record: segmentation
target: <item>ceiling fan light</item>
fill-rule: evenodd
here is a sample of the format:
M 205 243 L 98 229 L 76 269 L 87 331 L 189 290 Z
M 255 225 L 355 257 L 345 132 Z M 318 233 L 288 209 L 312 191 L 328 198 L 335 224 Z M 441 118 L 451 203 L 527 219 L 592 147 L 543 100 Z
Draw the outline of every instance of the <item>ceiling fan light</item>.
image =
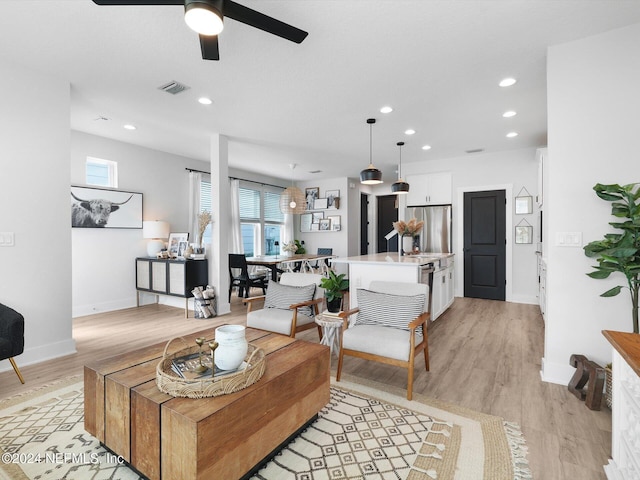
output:
M 202 35 L 209 36 L 217 35 L 222 32 L 224 26 L 222 18 L 223 16 L 220 10 L 211 3 L 204 1 L 193 1 L 185 3 L 185 22 L 191 29 Z
M 376 168 L 371 164 L 370 164 L 368 168 L 360 172 L 360 183 L 367 185 L 374 185 L 383 183 L 382 176 L 382 172 Z
M 407 194 L 409 191 L 409 184 L 400 178 L 399 180 L 393 183 L 391 187 L 391 189 L 392 193 L 399 194 Z

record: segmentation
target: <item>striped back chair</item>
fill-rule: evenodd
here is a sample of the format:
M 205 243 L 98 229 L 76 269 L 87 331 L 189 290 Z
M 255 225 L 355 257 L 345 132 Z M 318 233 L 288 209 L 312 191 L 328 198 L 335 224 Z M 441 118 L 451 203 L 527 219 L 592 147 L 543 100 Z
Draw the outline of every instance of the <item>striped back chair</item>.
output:
M 356 293 L 358 307 L 340 314 L 344 319 L 344 327 L 341 335 L 339 360 L 336 378 L 339 382 L 345 354 L 408 369 L 407 399 L 411 400 L 412 396 L 415 356 L 424 351 L 425 370 L 429 370 L 427 323 L 430 317 L 428 310 L 428 285 L 416 283 L 386 282 L 371 282 L 369 289 L 358 289 Z
M 247 305 L 247 327 L 261 329 L 294 337 L 298 332 L 317 327 L 321 339 L 322 335 L 321 329 L 315 322 L 315 315 L 319 313 L 319 309 L 324 301 L 324 289 L 319 286 L 323 276 L 318 274 L 284 272 L 281 276 L 280 283 L 270 282 L 265 296 L 242 299 Z M 262 309 L 257 309 L 252 306 L 259 300 L 264 304 Z

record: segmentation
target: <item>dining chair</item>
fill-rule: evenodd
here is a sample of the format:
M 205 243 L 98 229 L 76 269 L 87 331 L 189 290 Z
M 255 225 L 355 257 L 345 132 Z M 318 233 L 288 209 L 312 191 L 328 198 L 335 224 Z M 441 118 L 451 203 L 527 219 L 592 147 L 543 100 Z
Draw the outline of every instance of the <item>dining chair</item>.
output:
M 229 293 L 229 301 L 231 301 L 231 292 L 234 287 L 238 287 L 238 297 L 249 297 L 250 288 L 254 287 L 261 288 L 263 293 L 266 294 L 267 282 L 267 273 L 264 271 L 252 274 L 249 273 L 246 258 L 244 254 L 229 254 L 229 272 L 230 276 Z M 240 273 L 236 273 L 239 269 Z
M 321 273 L 325 274 L 329 270 L 331 269 L 331 262 L 329 258 L 317 261 L 313 268 Z M 317 255 L 333 255 L 333 249 L 331 248 L 317 248 Z

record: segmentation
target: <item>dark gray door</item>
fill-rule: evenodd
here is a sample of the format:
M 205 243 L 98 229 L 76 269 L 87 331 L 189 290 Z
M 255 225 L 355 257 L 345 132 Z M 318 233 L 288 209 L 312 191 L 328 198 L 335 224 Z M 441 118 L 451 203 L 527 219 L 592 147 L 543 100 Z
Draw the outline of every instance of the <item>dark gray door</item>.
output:
M 393 222 L 398 221 L 398 214 L 397 195 L 377 196 L 377 252 L 398 251 L 398 235 L 394 236 L 388 242 L 385 237 L 393 228 Z
M 470 297 L 501 300 L 505 300 L 506 266 L 506 213 L 505 190 L 479 192 L 465 192 L 464 200 L 464 297 Z
M 368 254 L 369 239 L 368 238 L 368 228 L 369 224 L 368 215 L 368 195 L 360 193 L 360 254 L 364 255 Z

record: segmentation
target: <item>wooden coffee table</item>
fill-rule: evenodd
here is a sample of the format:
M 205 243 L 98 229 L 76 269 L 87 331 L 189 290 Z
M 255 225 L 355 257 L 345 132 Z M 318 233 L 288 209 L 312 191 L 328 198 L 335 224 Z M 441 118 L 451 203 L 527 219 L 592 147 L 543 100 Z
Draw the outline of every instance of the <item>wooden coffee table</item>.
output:
M 175 398 L 159 391 L 155 382 L 157 364 L 161 359 L 166 342 L 85 365 L 84 371 L 85 405 L 85 429 L 109 449 L 122 457 L 137 471 L 150 479 L 238 479 L 252 474 L 290 439 L 317 417 L 317 413 L 329 402 L 330 355 L 328 347 L 268 332 L 247 328 L 246 335 L 248 341 L 266 352 L 266 367 L 264 375 L 258 382 L 239 392 L 205 399 Z M 213 337 L 213 328 L 182 337 L 189 343 L 199 336 Z

